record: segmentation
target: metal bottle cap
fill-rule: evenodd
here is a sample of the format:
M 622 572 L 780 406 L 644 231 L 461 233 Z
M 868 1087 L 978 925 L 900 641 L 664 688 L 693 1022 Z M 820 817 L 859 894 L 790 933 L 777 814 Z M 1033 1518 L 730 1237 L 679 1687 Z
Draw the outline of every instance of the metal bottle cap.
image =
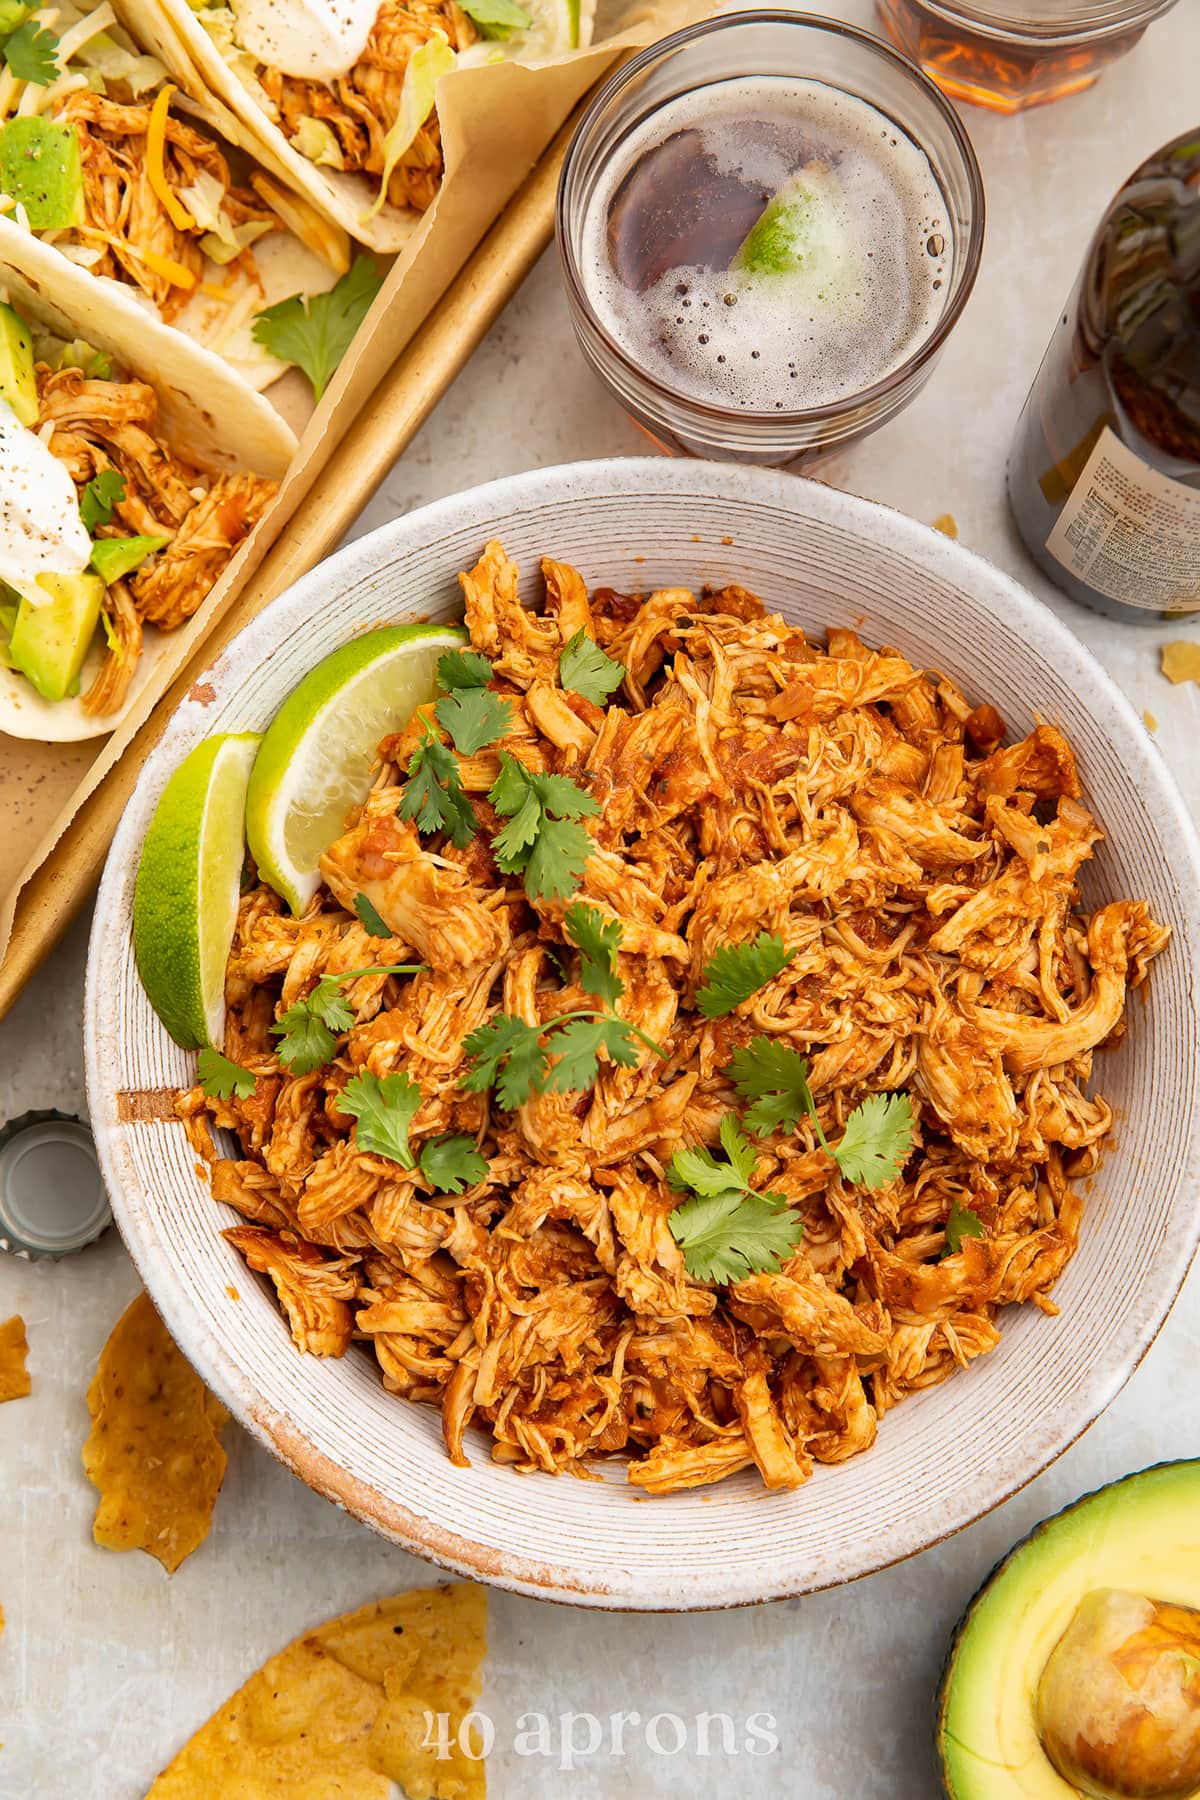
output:
M 0 1249 L 28 1259 L 59 1258 L 80 1250 L 102 1234 L 112 1220 L 89 1127 L 75 1117 L 49 1110 L 25 1113 L 0 1129 Z

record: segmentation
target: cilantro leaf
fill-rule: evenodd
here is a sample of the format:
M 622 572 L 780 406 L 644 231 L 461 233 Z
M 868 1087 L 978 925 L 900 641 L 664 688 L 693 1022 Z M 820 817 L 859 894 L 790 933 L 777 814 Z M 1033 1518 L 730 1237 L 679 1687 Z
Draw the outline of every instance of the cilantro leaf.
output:
M 464 0 L 463 9 L 479 27 L 486 38 L 507 39 L 513 30 L 528 29 L 532 23 L 531 15 L 514 0 Z
M 457 750 L 464 755 L 472 755 L 506 735 L 512 727 L 513 703 L 485 687 L 462 687 L 437 700 L 435 711 L 439 724 L 448 732 Z
M 398 811 L 402 819 L 415 820 L 420 833 L 446 830 L 456 848 L 464 848 L 476 833 L 478 821 L 463 787 L 456 757 L 427 728 L 408 766 L 408 778 Z
M 61 73 L 56 55 L 60 39 L 52 32 L 42 28 L 32 19 L 28 19 L 7 37 L 0 49 L 0 54 L 14 78 L 44 87 L 52 84 Z
M 436 668 L 436 679 L 439 686 L 447 692 L 464 689 L 486 688 L 494 673 L 491 662 L 481 653 L 470 650 L 455 650 L 446 652 L 439 658 Z
M 80 516 L 85 529 L 94 534 L 97 527 L 111 522 L 115 505 L 126 498 L 126 479 L 118 470 L 110 468 L 102 471 L 87 482 L 80 497 Z
M 758 1036 L 748 1045 L 737 1049 L 725 1071 L 730 1076 L 739 1095 L 754 1102 L 743 1114 L 745 1126 L 756 1136 L 765 1136 L 777 1131 L 793 1132 L 805 1115 L 812 1118 L 824 1145 L 808 1080 L 808 1062 L 804 1056 L 776 1039 Z
M 473 1031 L 464 1039 L 463 1050 L 474 1066 L 458 1084 L 467 1091 L 480 1092 L 495 1085 L 500 1105 L 507 1110 L 514 1110 L 530 1098 L 532 1093 L 543 1091 L 549 1067 L 548 1055 L 541 1044 L 542 1027 L 528 1025 L 516 1015 L 501 1013 Z
M 683 1250 L 686 1269 L 695 1279 L 717 1283 L 730 1283 L 758 1271 L 776 1272 L 799 1245 L 804 1227 L 796 1212 L 778 1197 L 729 1190 L 710 1195 L 699 1194 L 675 1207 L 667 1220 L 673 1235 Z
M 360 891 L 354 896 L 354 911 L 360 922 L 371 936 L 379 938 L 390 938 L 394 935 L 367 895 Z
M 718 1161 L 705 1146 L 686 1147 L 676 1152 L 668 1166 L 667 1175 L 671 1185 L 680 1189 L 690 1188 L 698 1194 L 710 1197 L 733 1191 L 747 1193 L 753 1192 L 751 1181 L 756 1160 L 756 1152 L 742 1130 L 736 1114 L 728 1111 L 722 1119 L 719 1132 L 721 1142 L 729 1161 Z
M 355 1015 L 343 991 L 344 984 L 364 976 L 375 974 L 410 974 L 419 972 L 423 965 L 375 965 L 322 976 L 306 998 L 293 1003 L 269 1029 L 281 1039 L 278 1049 L 279 1060 L 294 1077 L 311 1073 L 331 1061 L 335 1053 L 337 1035 L 354 1025 Z
M 985 1236 L 984 1226 L 978 1215 L 973 1209 L 961 1206 L 955 1198 L 945 1224 L 945 1255 L 960 1253 L 964 1238 L 981 1238 Z
M 611 1008 L 623 992 L 625 985 L 616 972 L 616 954 L 622 939 L 622 927 L 618 919 L 606 917 L 598 908 L 582 903 L 575 903 L 566 909 L 564 916 L 564 932 L 568 939 L 579 951 L 581 963 L 580 984 L 586 991 L 595 995 Z
M 786 949 L 781 937 L 762 931 L 755 939 L 734 945 L 721 945 L 705 965 L 702 985 L 696 992 L 696 1002 L 699 1009 L 709 1019 L 725 1016 L 773 979 L 792 961 L 797 951 Z
M 255 1074 L 210 1046 L 199 1050 L 197 1061 L 197 1074 L 200 1086 L 209 1097 L 226 1101 L 235 1096 L 240 1099 L 248 1099 L 255 1092 L 256 1078 Z
M 283 362 L 296 364 L 307 376 L 319 401 L 383 283 L 371 257 L 359 254 L 346 274 L 327 292 L 311 296 L 295 295 L 256 314 L 251 331 L 255 341 Z
M 570 638 L 559 657 L 559 677 L 562 687 L 577 693 L 601 707 L 625 678 L 626 670 L 621 663 L 608 657 L 603 651 L 581 628 Z
M 638 1058 L 633 1028 L 611 1013 L 594 1017 L 573 1016 L 564 1024 L 553 1029 L 547 1046 L 556 1059 L 545 1082 L 546 1090 L 555 1092 L 582 1091 L 593 1085 L 598 1076 L 600 1051 L 605 1050 L 612 1061 L 622 1067 L 633 1067 Z
M 568 778 L 529 770 L 507 752 L 500 751 L 500 771 L 488 795 L 493 807 L 509 821 L 494 838 L 492 848 L 498 865 L 505 874 L 522 873 L 528 898 L 560 897 L 577 889 L 593 842 L 578 820 L 600 812 L 594 798 Z
M 367 1071 L 351 1078 L 338 1096 L 339 1108 L 357 1117 L 357 1143 L 360 1150 L 386 1158 L 406 1169 L 415 1168 L 415 1159 L 409 1143 L 408 1128 L 423 1099 L 419 1084 L 406 1073 L 392 1073 L 381 1078 Z
M 911 1100 L 906 1093 L 876 1094 L 870 1096 L 849 1114 L 841 1141 L 831 1149 L 844 1180 L 875 1190 L 899 1175 L 914 1145 L 915 1119 Z
M 419 1155 L 419 1164 L 422 1173 L 436 1192 L 457 1194 L 485 1179 L 489 1171 L 488 1161 L 480 1152 L 473 1138 L 464 1134 L 446 1134 L 423 1142 Z

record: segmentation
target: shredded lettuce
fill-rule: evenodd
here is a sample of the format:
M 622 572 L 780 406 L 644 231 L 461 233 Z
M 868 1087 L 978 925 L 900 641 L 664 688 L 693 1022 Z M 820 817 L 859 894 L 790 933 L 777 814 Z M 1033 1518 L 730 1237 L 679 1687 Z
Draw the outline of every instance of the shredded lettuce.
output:
M 438 81 L 455 67 L 458 59 L 444 34 L 437 32 L 414 52 L 405 71 L 397 117 L 383 141 L 384 163 L 378 197 L 365 218 L 373 218 L 385 203 L 391 175 L 434 109 Z
M 273 230 L 271 221 L 249 221 L 236 226 L 222 213 L 217 231 L 204 233 L 200 241 L 200 248 L 209 259 L 221 266 L 231 264 L 245 249 Z
M 331 126 L 326 122 L 309 115 L 300 115 L 296 122 L 296 129 L 291 141 L 298 153 L 314 164 L 326 166 L 340 170 L 344 169 L 344 157 L 336 135 Z
M 124 86 L 135 100 L 160 84 L 168 75 L 165 66 L 153 55 L 136 53 L 125 48 L 106 32 L 100 32 L 79 50 L 75 58 L 88 72 L 89 85 L 95 87 L 99 82 L 99 92 L 107 92 L 108 83 Z

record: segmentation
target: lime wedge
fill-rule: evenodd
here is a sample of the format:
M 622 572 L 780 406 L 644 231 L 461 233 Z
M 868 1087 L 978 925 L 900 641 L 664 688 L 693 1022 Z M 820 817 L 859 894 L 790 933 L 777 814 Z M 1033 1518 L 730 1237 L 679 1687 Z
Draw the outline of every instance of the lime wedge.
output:
M 412 625 L 380 629 L 355 638 L 320 662 L 288 697 L 269 727 L 254 765 L 247 798 L 246 823 L 248 841 L 261 875 L 299 916 L 319 886 L 319 856 L 343 831 L 346 814 L 367 795 L 379 740 L 405 726 L 417 706 L 434 696 L 437 658 L 466 641 L 464 629 L 450 626 Z
M 166 784 L 145 839 L 137 873 L 133 912 L 133 943 L 138 970 L 151 1005 L 172 1037 L 184 1048 L 223 1047 L 225 968 L 236 922 L 244 853 L 244 822 L 247 785 L 260 738 L 255 732 L 210 737 L 189 754 Z
M 835 282 L 847 276 L 855 259 L 828 176 L 814 168 L 792 178 L 768 204 L 737 252 L 732 266 L 752 275 L 780 275 L 803 271 L 820 280 Z

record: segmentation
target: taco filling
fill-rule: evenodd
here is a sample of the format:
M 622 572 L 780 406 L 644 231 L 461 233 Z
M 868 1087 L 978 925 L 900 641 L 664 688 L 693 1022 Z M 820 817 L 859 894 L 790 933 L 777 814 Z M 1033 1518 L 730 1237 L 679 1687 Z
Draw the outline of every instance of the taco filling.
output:
M 322 293 L 350 266 L 347 234 L 321 217 L 310 204 L 246 160 L 236 174 L 221 143 L 181 112 L 181 101 L 157 58 L 144 55 L 117 24 L 108 0 L 87 14 L 61 7 L 35 11 L 19 6 L 24 52 L 11 55 L 12 35 L 3 44 L 6 63 L 0 76 L 0 211 L 96 275 L 116 280 L 143 296 L 159 316 L 231 360 L 254 366 L 253 385 L 265 385 L 287 366 L 255 345 L 250 326 L 255 312 L 295 292 Z
M 211 474 L 181 459 L 160 433 L 156 391 L 88 344 L 38 336 L 12 307 L 0 303 L 0 660 L 26 677 L 43 698 L 58 701 L 78 692 L 83 664 L 99 630 L 108 643 L 99 671 L 79 698 L 83 711 L 97 717 L 117 711 L 124 701 L 141 652 L 144 624 L 174 630 L 197 610 L 277 489 L 277 483 L 246 473 Z
M 444 171 L 441 133 L 434 102 L 438 79 L 461 63 L 556 54 L 581 42 L 580 0 L 525 0 L 529 8 L 512 0 L 228 0 L 192 7 L 235 79 L 302 157 L 320 169 L 368 177 L 376 204 L 425 211 L 437 195 Z

